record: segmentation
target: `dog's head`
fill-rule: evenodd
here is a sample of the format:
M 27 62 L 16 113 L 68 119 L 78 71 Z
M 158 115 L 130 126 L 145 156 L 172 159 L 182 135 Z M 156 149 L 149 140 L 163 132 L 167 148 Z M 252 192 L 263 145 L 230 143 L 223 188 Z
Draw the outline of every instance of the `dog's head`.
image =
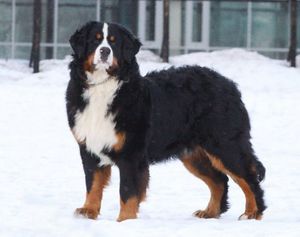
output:
M 82 28 L 78 30 L 71 36 L 70 41 L 71 46 L 74 52 L 73 56 L 75 60 L 80 60 L 83 64 L 84 70 L 91 73 L 101 70 L 105 70 L 108 74 L 112 75 L 116 73 L 120 67 L 130 64 L 135 58 L 135 56 L 139 50 L 141 45 L 140 41 L 129 31 L 125 28 L 117 24 L 97 22 L 92 21 L 85 24 Z

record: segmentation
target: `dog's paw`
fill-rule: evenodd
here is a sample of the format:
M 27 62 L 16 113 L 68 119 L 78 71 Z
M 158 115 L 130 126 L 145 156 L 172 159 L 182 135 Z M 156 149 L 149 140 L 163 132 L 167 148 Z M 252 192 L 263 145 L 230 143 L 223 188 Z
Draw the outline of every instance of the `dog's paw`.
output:
M 99 213 L 99 211 L 95 209 L 90 208 L 86 208 L 84 207 L 82 208 L 77 208 L 74 213 L 75 216 L 81 216 L 91 219 L 97 219 L 97 217 Z
M 137 219 L 137 215 L 135 214 L 127 215 L 129 214 L 125 215 L 120 214 L 118 218 L 117 217 L 117 222 L 120 222 L 131 219 Z
M 238 220 L 247 220 L 252 219 L 261 220 L 262 218 L 262 214 L 261 214 L 257 212 L 252 212 L 254 213 L 245 213 L 240 216 Z
M 199 210 L 193 213 L 193 214 L 195 217 L 207 219 L 210 218 L 218 218 L 219 216 L 219 214 L 213 213 L 206 210 Z

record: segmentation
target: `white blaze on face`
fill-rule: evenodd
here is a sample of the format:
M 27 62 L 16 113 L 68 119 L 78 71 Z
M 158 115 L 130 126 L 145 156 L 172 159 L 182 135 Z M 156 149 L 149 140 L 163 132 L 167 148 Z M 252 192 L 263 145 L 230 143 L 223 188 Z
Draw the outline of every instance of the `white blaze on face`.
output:
M 96 48 L 94 56 L 93 63 L 95 66 L 95 70 L 92 72 L 86 71 L 86 74 L 88 79 L 88 83 L 93 84 L 101 83 L 106 81 L 109 79 L 109 75 L 106 70 L 112 65 L 113 61 L 113 52 L 107 40 L 108 34 L 108 24 L 104 22 L 102 31 L 103 35 L 103 39 L 100 45 Z M 107 48 L 111 51 L 110 52 L 107 57 L 107 60 L 103 62 L 101 58 L 101 49 L 104 49 L 102 48 Z
M 107 40 L 108 34 L 108 24 L 104 22 L 102 32 L 103 30 L 103 40 L 99 46 L 96 49 L 93 62 L 96 67 L 96 69 L 107 69 L 112 65 L 113 61 L 113 53 L 112 49 L 109 44 Z M 104 63 L 101 59 L 101 49 L 103 48 L 109 48 L 110 52 L 108 56 L 106 61 Z

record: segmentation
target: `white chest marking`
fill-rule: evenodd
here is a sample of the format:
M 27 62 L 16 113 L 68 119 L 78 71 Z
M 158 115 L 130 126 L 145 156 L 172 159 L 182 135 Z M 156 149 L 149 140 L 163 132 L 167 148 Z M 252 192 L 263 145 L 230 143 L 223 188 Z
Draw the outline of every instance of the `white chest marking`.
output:
M 118 90 L 121 85 L 115 78 L 111 78 L 104 82 L 104 83 L 93 86 L 85 90 L 83 97 L 88 103 L 84 110 L 81 112 L 78 110 L 75 116 L 75 125 L 73 129 L 74 134 L 76 138 L 79 142 L 85 142 L 87 150 L 99 156 L 101 160 L 99 166 L 106 165 L 112 165 L 112 160 L 100 152 L 106 147 L 111 148 L 117 141 L 115 130 L 115 124 L 113 121 L 114 118 L 113 115 L 107 115 L 107 111 L 108 107 L 112 102 L 115 96 L 116 91 Z M 89 78 L 92 75 L 88 75 Z

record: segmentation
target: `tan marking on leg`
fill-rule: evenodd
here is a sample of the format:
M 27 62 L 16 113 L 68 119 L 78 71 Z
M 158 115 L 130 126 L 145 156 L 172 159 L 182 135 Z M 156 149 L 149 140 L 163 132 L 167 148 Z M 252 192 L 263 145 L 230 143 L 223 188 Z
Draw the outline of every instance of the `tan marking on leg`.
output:
M 140 203 L 146 201 L 147 197 L 147 193 L 145 189 L 144 193 L 143 191 L 139 198 L 139 201 Z
M 120 202 L 121 207 L 119 216 L 117 220 L 119 222 L 129 219 L 136 219 L 139 207 L 139 201 L 137 197 L 133 197 L 129 199 L 124 203 L 121 199 Z
M 258 210 L 254 194 L 247 182 L 244 179 L 237 176 L 225 168 L 221 160 L 218 158 L 212 155 L 207 152 L 207 154 L 213 166 L 220 171 L 224 173 L 229 175 L 240 187 L 244 193 L 246 199 L 245 212 L 240 218 L 241 219 L 255 219 L 260 220 L 263 216 L 257 213 Z
M 84 70 L 86 71 L 93 72 L 94 70 L 93 62 L 94 58 L 94 54 L 96 53 L 91 53 L 88 57 L 84 63 Z
M 90 192 L 89 191 L 86 195 L 86 199 L 83 208 L 77 208 L 75 212 L 75 214 L 83 215 L 84 216 L 90 219 L 96 219 L 100 211 L 103 192 L 103 190 L 107 185 L 109 181 L 109 179 L 111 175 L 111 166 L 107 166 L 100 169 L 97 169 L 94 173 L 92 185 Z
M 124 132 L 118 132 L 116 135 L 117 140 L 116 144 L 113 145 L 113 149 L 115 152 L 119 152 L 123 147 L 125 143 L 126 135 Z
M 246 202 L 245 213 L 241 216 L 245 216 L 244 215 L 248 217 L 247 219 L 261 219 L 261 215 L 258 215 L 257 213 L 258 209 L 256 203 L 255 196 L 250 187 L 244 179 L 237 177 L 235 177 L 237 184 L 240 186 L 244 193 L 246 198 Z
M 182 161 L 184 165 L 192 174 L 201 179 L 207 184 L 210 190 L 211 195 L 210 200 L 206 209 L 202 211 L 203 210 L 195 211 L 194 215 L 200 218 L 215 218 L 219 217 L 220 213 L 220 205 L 224 189 L 223 185 L 217 184 L 213 181 L 213 179 L 208 176 L 202 175 L 195 167 L 193 163 L 198 161 L 196 160 L 202 158 L 196 156 L 197 154 L 193 153 L 193 154 L 189 156 L 185 156 L 182 160 Z M 199 155 L 199 151 L 198 150 L 198 155 Z

